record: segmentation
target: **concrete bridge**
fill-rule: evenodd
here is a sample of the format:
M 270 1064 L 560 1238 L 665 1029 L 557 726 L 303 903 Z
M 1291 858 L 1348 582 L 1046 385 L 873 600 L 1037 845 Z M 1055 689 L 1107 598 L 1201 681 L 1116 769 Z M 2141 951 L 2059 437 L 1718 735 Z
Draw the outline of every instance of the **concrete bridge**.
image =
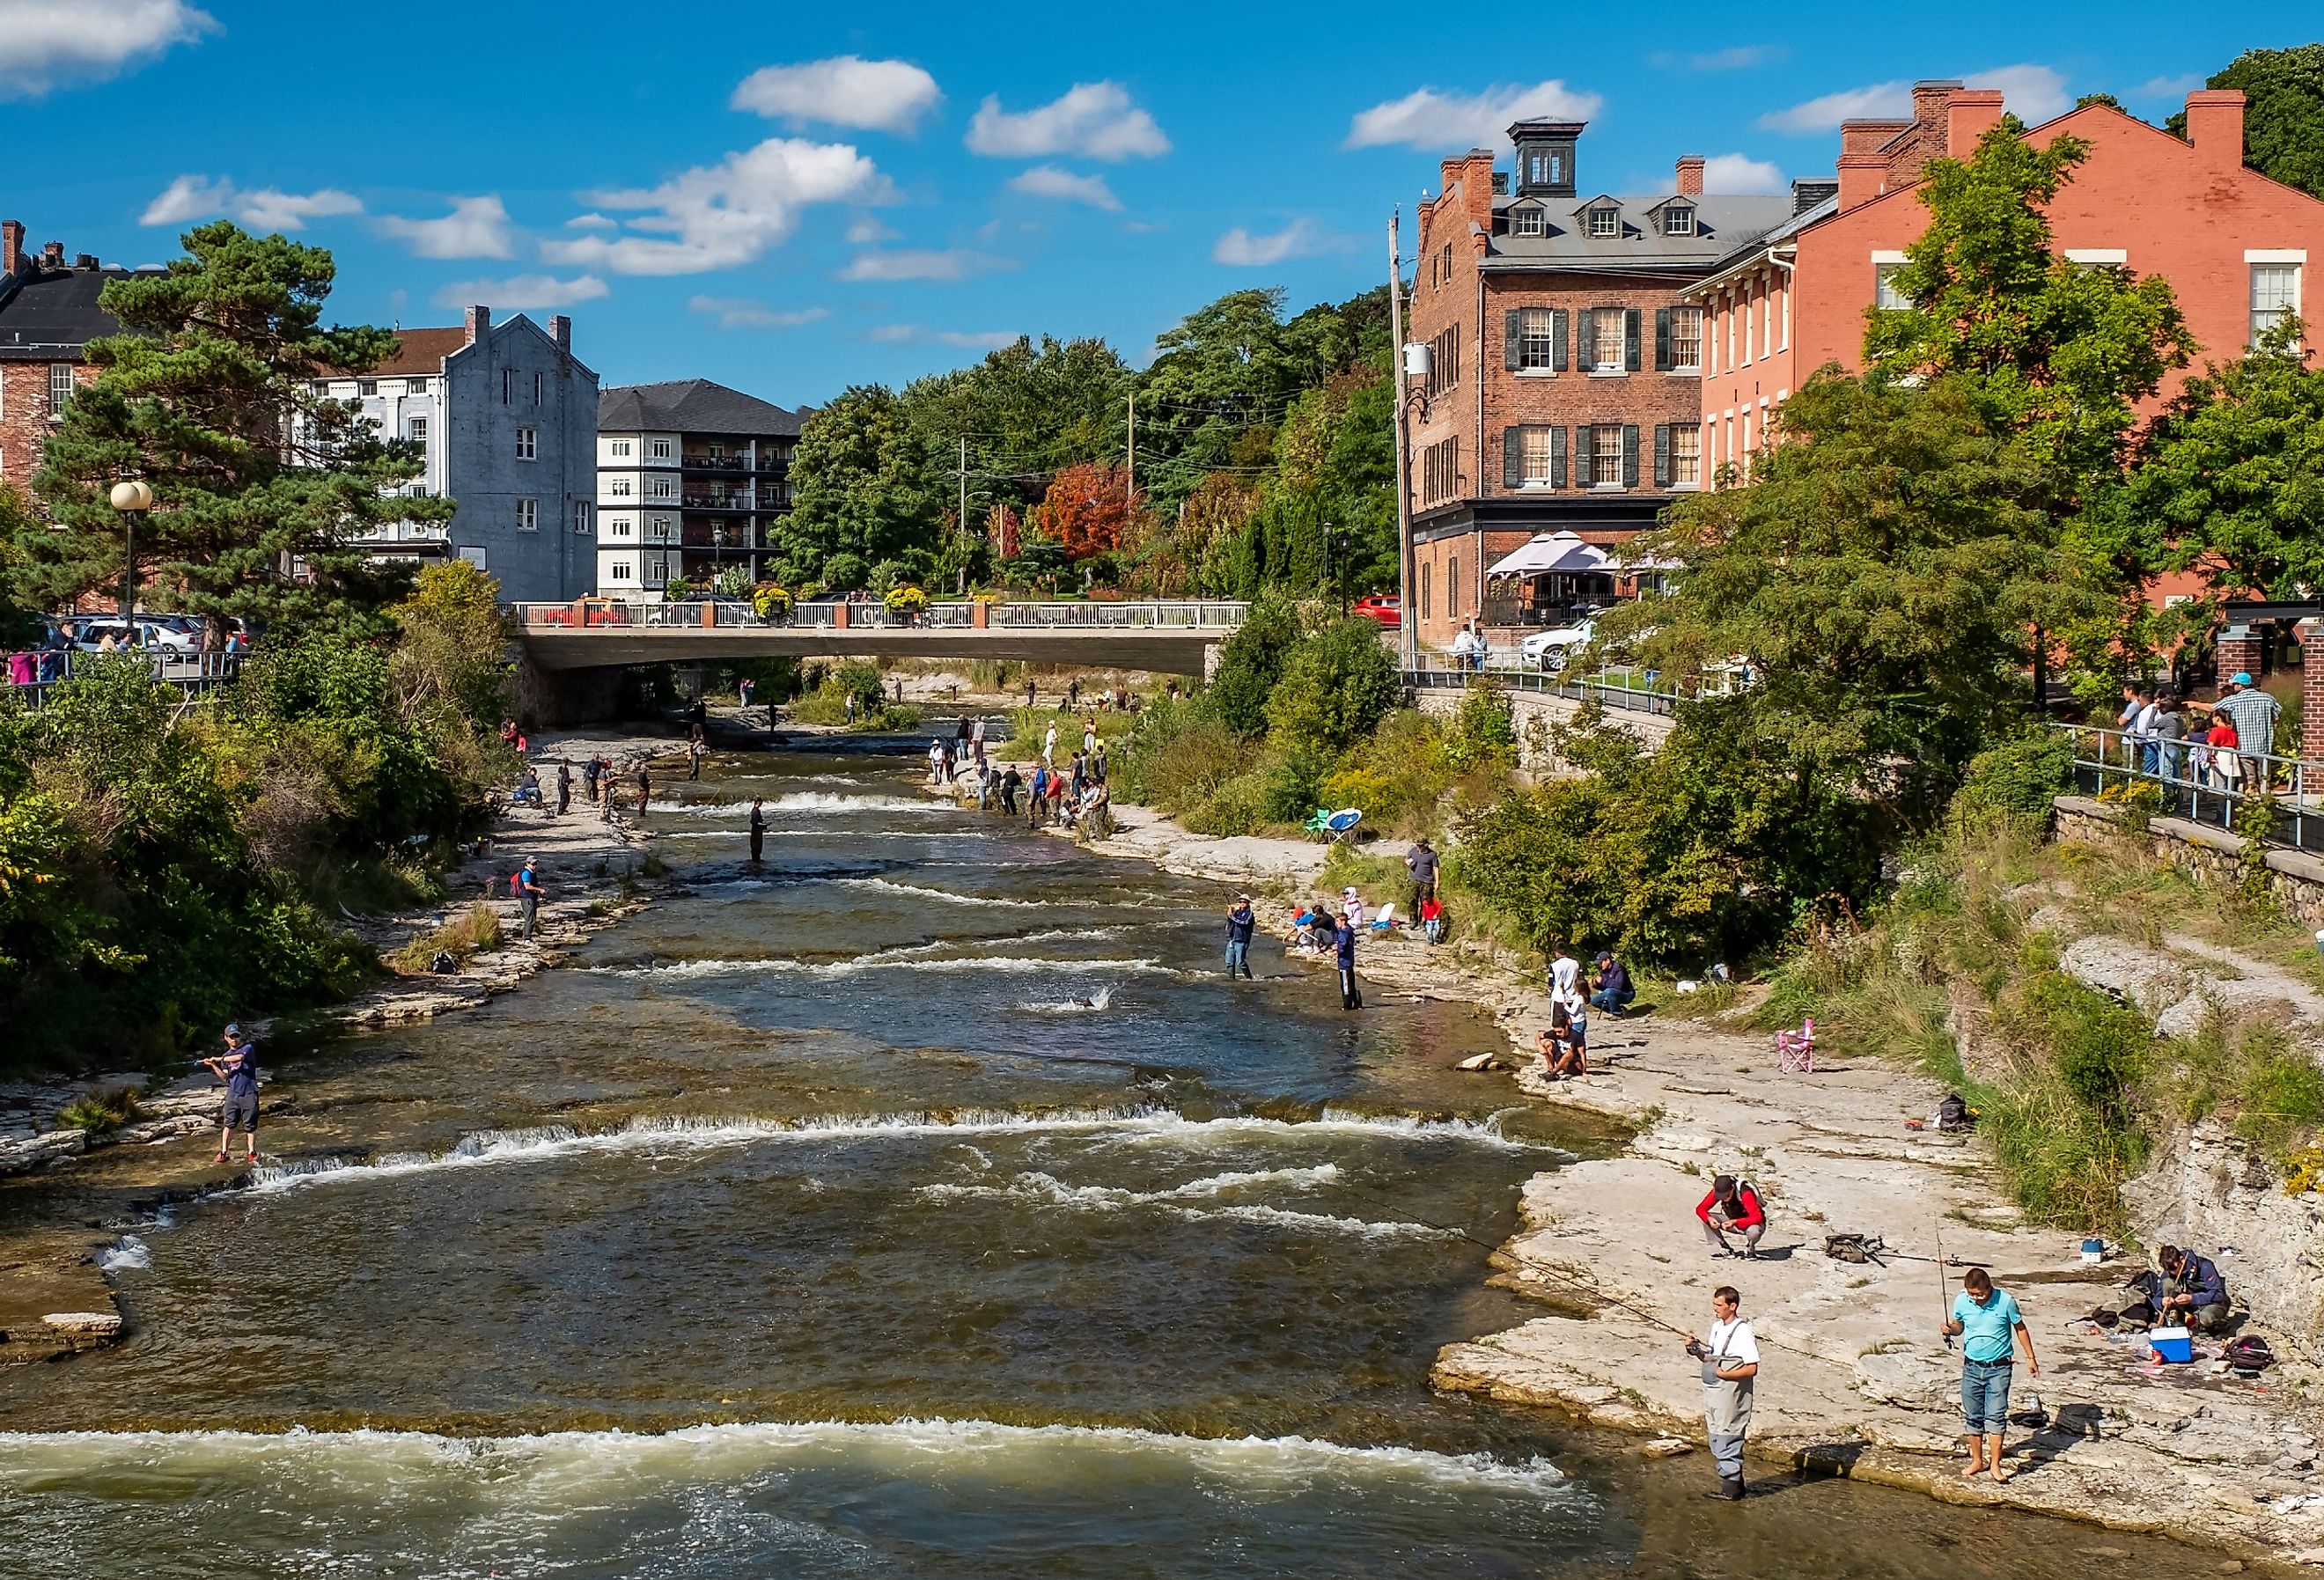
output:
M 1202 676 L 1211 655 L 1240 624 L 1248 605 L 1232 602 L 1182 601 L 936 604 L 918 615 L 898 615 L 878 604 L 809 602 L 773 619 L 762 619 L 745 603 L 715 599 L 664 604 L 586 598 L 570 603 L 515 605 L 522 645 L 532 666 L 546 671 L 606 669 L 639 664 L 770 657 L 872 657 L 1033 661 Z

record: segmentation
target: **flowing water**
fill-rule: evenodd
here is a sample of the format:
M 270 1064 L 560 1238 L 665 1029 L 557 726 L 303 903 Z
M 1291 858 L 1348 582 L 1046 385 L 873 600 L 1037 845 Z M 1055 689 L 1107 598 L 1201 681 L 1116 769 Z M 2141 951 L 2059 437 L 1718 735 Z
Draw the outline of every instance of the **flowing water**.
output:
M 918 798 L 907 768 L 877 756 L 772 754 L 690 786 L 650 816 L 687 891 L 592 942 L 580 962 L 465 1016 L 274 1058 L 270 1166 L 252 1184 L 138 1224 L 104 1259 L 134 1329 L 124 1345 L 53 1366 L 0 1371 L 0 1575 L 2079 1575 L 2096 1533 L 1826 1483 L 1784 1486 L 1737 1510 L 1701 1502 L 1701 1461 L 1651 1465 L 1545 1416 L 1429 1392 L 1434 1350 L 1530 1314 L 1482 1283 L 1524 1178 L 1607 1139 L 1499 1102 L 1508 1088 L 1451 1070 L 1499 1034 L 1461 1005 L 1395 1003 L 1342 1015 L 1331 985 L 1262 943 L 1255 984 L 1218 976 L 1223 892 Z M 769 799 L 768 860 L 750 868 L 739 832 L 752 794 Z

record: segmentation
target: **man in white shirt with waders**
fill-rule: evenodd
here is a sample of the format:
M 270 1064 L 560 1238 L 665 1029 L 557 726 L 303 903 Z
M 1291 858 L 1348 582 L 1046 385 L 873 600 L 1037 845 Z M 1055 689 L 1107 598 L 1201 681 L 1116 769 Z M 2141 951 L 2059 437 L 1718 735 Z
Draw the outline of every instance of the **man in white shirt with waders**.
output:
M 1711 1304 L 1714 1319 L 1707 1340 L 1688 1335 L 1687 1352 L 1701 1363 L 1709 1445 L 1720 1479 L 1720 1488 L 1708 1496 L 1734 1501 L 1745 1496 L 1741 1456 L 1752 1411 L 1754 1383 L 1760 1358 L 1749 1324 L 1739 1319 L 1739 1294 L 1733 1287 L 1722 1286 L 1713 1292 Z

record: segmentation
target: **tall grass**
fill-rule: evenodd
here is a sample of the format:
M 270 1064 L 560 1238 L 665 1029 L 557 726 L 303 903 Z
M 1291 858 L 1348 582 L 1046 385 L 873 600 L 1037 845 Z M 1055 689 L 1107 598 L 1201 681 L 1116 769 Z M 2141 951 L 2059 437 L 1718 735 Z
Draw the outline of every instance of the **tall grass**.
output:
M 473 956 L 499 948 L 503 938 L 499 916 L 489 904 L 479 901 L 437 929 L 415 936 L 390 957 L 389 963 L 400 971 L 413 974 L 428 973 L 438 953 L 448 953 L 464 966 Z

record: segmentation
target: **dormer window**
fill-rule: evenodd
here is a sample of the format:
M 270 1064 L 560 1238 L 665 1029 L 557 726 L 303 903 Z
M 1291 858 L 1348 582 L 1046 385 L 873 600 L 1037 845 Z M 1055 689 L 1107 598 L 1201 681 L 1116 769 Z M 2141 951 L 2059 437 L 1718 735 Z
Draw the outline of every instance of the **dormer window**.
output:
M 1575 191 L 1575 143 L 1586 123 L 1527 119 L 1510 125 L 1509 134 L 1516 150 L 1514 190 L 1519 196 L 1572 196 Z
M 1663 210 L 1663 227 L 1665 235 L 1670 236 L 1692 236 L 1697 234 L 1696 210 L 1690 205 L 1674 203 Z
M 1612 207 L 1593 207 L 1587 211 L 1588 235 L 1593 238 L 1614 238 L 1620 235 L 1619 210 Z
M 1538 237 L 1545 234 L 1545 216 L 1541 208 L 1529 207 L 1512 210 L 1510 217 L 1510 234 L 1517 236 Z

